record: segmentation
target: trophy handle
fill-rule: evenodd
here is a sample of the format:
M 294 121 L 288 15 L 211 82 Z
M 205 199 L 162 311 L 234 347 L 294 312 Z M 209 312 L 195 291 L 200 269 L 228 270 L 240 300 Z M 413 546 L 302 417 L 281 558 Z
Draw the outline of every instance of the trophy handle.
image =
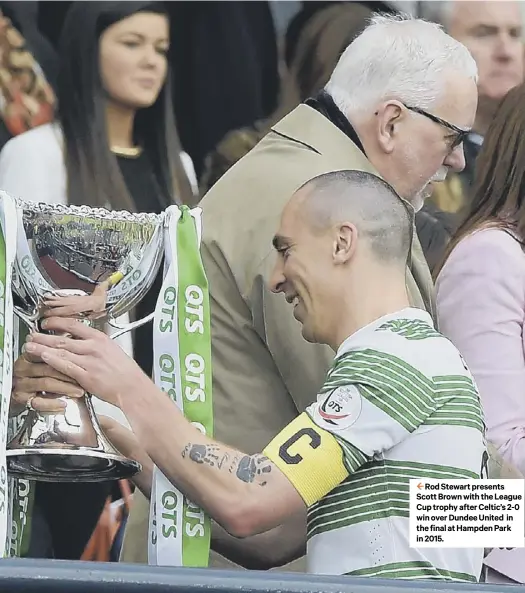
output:
M 111 334 L 111 339 L 115 339 L 126 333 L 144 325 L 149 322 L 153 320 L 155 313 L 153 312 L 143 318 L 127 324 L 117 324 L 113 319 L 108 320 L 108 324 L 113 328 L 119 330 Z

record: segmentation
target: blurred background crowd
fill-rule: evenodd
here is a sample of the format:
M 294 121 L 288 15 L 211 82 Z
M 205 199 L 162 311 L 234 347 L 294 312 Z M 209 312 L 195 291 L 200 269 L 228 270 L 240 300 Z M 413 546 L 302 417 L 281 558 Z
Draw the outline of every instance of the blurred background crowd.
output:
M 523 7 L 515 1 L 396 2 L 292 1 L 134 2 L 77 2 L 0 2 L 0 188 L 28 200 L 83 204 L 135 211 L 161 211 L 174 200 L 193 205 L 284 116 L 325 86 L 343 50 L 363 30 L 373 13 L 403 11 L 441 24 L 447 32 L 469 49 L 477 64 L 479 100 L 474 126 L 464 140 L 465 168 L 460 172 L 450 171 L 445 182 L 435 184 L 433 193 L 416 216 L 417 232 L 430 270 L 437 274 L 451 238 L 459 227 L 475 215 L 472 202 L 478 169 L 475 162 L 499 105 L 510 90 L 521 85 L 524 78 Z M 29 556 L 117 560 L 131 492 L 129 483 L 114 485 L 69 484 L 65 485 L 41 484 L 41 515 L 35 513 L 35 524 L 41 521 L 40 537 L 33 537 Z M 146 373 L 152 372 L 151 328 L 145 327 L 136 332 L 134 356 Z M 128 83 L 135 52 L 144 51 L 146 65 L 136 88 Z M 525 128 L 522 91 L 508 115 L 518 128 Z M 140 317 L 152 311 L 159 289 L 158 281 L 137 312 Z M 518 469 L 525 470 L 525 457 L 520 446 L 507 454 Z M 143 8 L 163 18 L 140 20 Z M 493 171 L 492 155 L 486 155 L 482 165 Z M 512 413 L 518 418 L 522 403 L 516 403 Z M 495 176 L 485 179 L 488 188 L 495 183 Z M 523 185 L 515 198 L 521 206 Z M 501 193 L 511 191 L 503 179 Z M 463 316 L 456 302 L 450 305 Z M 522 430 L 525 423 L 513 421 Z

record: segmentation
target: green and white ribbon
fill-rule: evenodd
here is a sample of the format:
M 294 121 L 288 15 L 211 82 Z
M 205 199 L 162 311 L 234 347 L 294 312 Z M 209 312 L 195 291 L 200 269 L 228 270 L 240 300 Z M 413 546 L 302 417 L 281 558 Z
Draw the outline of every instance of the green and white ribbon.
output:
M 11 519 L 10 552 L 10 557 L 25 557 L 29 550 L 31 531 L 31 519 L 34 501 L 35 487 L 35 482 L 26 479 L 9 477 L 9 487 L 10 501 L 9 514 Z M 13 359 L 16 360 L 21 355 L 21 348 L 29 331 L 26 325 L 14 315 L 13 324 L 14 329 L 13 350 Z M 25 409 L 21 414 L 10 419 L 8 438 L 11 439 L 19 430 L 27 414 Z
M 188 420 L 207 436 L 213 436 L 213 419 L 211 369 L 211 336 L 208 285 L 200 254 L 201 230 L 201 210 L 172 206 L 166 211 L 165 230 L 165 276 L 155 311 L 154 326 L 154 381 L 176 404 Z M 190 501 L 155 466 L 151 493 L 148 557 L 149 565 L 204 567 L 208 566 L 211 535 L 211 522 L 202 510 Z
M 10 546 L 9 555 L 13 557 L 25 557 L 29 550 L 31 534 L 31 519 L 34 502 L 35 490 L 35 482 L 25 479 L 9 476 L 9 490 Z M 36 286 L 41 290 L 50 290 L 49 285 L 35 266 L 29 247 L 23 224 L 23 213 L 22 209 L 14 207 L 14 216 L 8 218 L 17 229 L 16 236 L 16 263 L 12 271 L 13 287 L 20 289 L 24 284 Z M 19 357 L 29 329 L 16 315 L 10 314 L 13 321 L 14 334 L 13 339 L 13 361 Z M 27 409 L 9 420 L 8 441 L 17 434 L 27 415 Z M 0 195 L 2 202 L 13 202 L 13 200 L 7 193 L 2 191 Z
M 7 195 L 2 195 L 0 201 L 0 224 L 1 228 L 0 237 L 0 363 L 1 367 L 0 376 L 1 381 L 0 420 L 0 556 L 4 558 L 11 555 L 11 532 L 9 482 L 7 473 L 6 450 L 8 440 L 9 418 L 9 407 L 11 394 L 12 380 L 13 350 L 13 323 L 14 311 L 12 295 L 12 284 L 14 265 L 16 255 L 17 227 L 17 219 L 16 206 L 13 200 Z
M 34 482 L 24 479 L 9 478 L 11 527 L 9 556 L 13 557 L 24 557 L 28 553 L 31 535 L 31 519 L 34 500 Z

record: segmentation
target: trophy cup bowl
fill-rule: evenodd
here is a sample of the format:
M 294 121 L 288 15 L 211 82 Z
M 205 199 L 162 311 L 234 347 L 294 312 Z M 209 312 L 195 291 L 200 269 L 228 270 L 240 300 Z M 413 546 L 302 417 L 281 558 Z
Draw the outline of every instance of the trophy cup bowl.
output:
M 87 323 L 107 333 L 116 318 L 130 311 L 149 290 L 159 269 L 163 254 L 163 215 L 111 211 L 83 206 L 62 206 L 16 200 L 18 232 L 16 258 L 13 276 L 13 297 L 17 316 L 33 331 L 39 331 L 45 297 L 50 295 L 69 296 L 88 296 L 103 282 L 106 290 L 102 307 L 96 310 L 88 309 L 78 315 Z M 97 420 L 90 393 L 78 399 L 63 397 L 66 409 L 57 413 L 42 413 L 28 408 L 19 430 L 7 447 L 7 471 L 15 477 L 39 481 L 62 482 L 93 482 L 127 478 L 141 470 L 140 464 L 123 456 L 115 450 L 103 433 Z M 122 328 L 113 338 L 150 320 L 151 316 Z

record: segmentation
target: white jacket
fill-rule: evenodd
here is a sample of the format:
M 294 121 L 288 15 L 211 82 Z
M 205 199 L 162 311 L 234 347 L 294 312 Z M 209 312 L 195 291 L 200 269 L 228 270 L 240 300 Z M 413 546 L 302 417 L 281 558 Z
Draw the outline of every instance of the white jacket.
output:
M 63 137 L 61 128 L 57 123 L 42 125 L 9 140 L 0 152 L 0 188 L 12 195 L 28 201 L 67 204 L 67 180 L 63 154 Z M 183 152 L 180 157 L 195 194 L 198 194 L 198 186 L 195 172 L 191 158 L 188 154 Z

